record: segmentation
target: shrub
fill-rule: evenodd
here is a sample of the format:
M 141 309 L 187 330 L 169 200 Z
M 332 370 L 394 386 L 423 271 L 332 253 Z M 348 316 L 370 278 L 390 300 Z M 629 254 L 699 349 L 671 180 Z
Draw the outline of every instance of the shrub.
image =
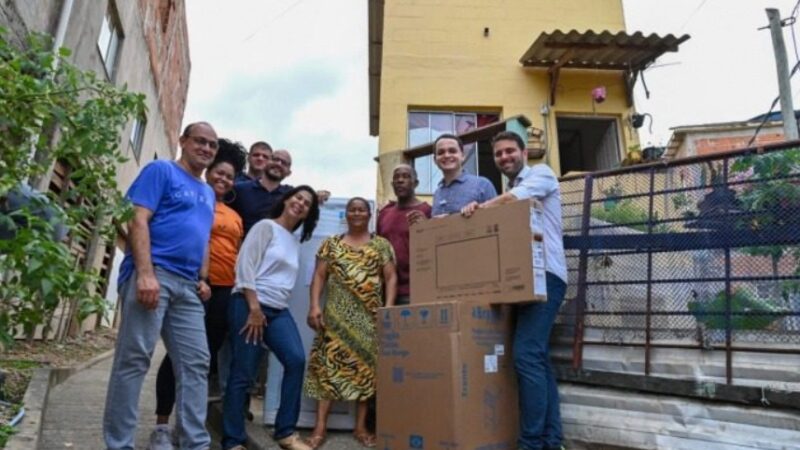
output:
M 109 84 L 93 72 L 80 70 L 66 60 L 70 52 L 63 48 L 54 53 L 48 37 L 31 34 L 24 49 L 15 48 L 7 42 L 5 30 L 0 28 L 0 211 L 0 224 L 6 233 L 0 242 L 0 345 L 11 343 L 20 329 L 31 338 L 37 326 L 46 323 L 61 301 L 77 302 L 75 310 L 79 320 L 104 310 L 106 303 L 91 287 L 98 282 L 98 274 L 82 262 L 77 254 L 65 242 L 54 239 L 53 226 L 64 225 L 71 239 L 88 240 L 92 237 L 108 240 L 115 236 L 114 224 L 129 218 L 130 207 L 124 200 L 116 184 L 117 167 L 126 160 L 119 151 L 120 131 L 130 119 L 144 113 L 144 96 Z M 29 181 L 45 175 L 57 163 L 68 168 L 63 192 L 58 197 L 49 193 L 47 199 L 33 201 L 12 207 L 9 203 L 14 194 L 28 189 Z M 41 213 L 46 210 L 64 213 L 55 222 Z M 101 229 L 87 229 L 87 224 L 94 224 Z

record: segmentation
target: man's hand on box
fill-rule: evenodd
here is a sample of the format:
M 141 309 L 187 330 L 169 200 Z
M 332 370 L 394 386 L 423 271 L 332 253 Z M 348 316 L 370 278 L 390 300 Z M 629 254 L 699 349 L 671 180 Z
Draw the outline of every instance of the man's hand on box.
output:
M 474 201 L 473 201 L 462 207 L 461 211 L 461 215 L 468 218 L 473 214 L 476 210 L 481 208 L 481 206 L 478 202 Z

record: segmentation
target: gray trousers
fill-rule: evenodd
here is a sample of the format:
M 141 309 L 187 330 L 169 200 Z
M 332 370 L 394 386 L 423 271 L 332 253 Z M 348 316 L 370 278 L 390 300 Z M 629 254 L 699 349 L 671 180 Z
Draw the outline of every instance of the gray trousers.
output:
M 204 450 L 210 447 L 210 438 L 205 426 L 207 407 L 207 376 L 209 368 L 209 354 L 205 335 L 204 310 L 196 291 L 196 281 L 184 278 L 156 267 L 156 276 L 160 284 L 158 307 L 153 310 L 145 309 L 136 299 L 136 272 L 120 288 L 120 296 L 122 303 L 122 317 L 116 343 L 114 359 L 108 387 L 103 423 L 104 437 L 108 450 L 133 450 L 138 419 L 138 403 L 144 379 L 150 365 L 155 346 L 160 335 L 172 360 L 176 381 L 176 427 L 180 448 L 188 450 Z

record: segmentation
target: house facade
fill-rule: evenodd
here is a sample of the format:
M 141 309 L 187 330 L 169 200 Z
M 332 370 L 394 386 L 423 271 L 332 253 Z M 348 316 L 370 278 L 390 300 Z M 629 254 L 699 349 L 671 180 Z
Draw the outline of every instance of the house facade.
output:
M 447 0 L 431 2 L 369 0 L 369 42 L 370 134 L 379 137 L 377 201 L 386 201 L 391 195 L 391 169 L 400 162 L 412 162 L 420 175 L 419 194 L 432 194 L 441 175 L 432 163 L 431 148 L 422 148 L 444 132 L 462 134 L 521 115 L 525 118 L 505 128 L 527 131 L 534 162 L 545 161 L 559 174 L 576 171 L 591 171 L 615 167 L 623 158 L 627 148 L 639 142 L 635 130 L 628 124 L 634 111 L 631 90 L 639 72 L 665 51 L 676 51 L 681 39 L 625 33 L 622 0 L 568 0 L 556 2 L 541 0 L 510 0 L 500 4 L 477 1 Z M 503 185 L 494 168 L 486 135 L 467 148 L 466 171 L 489 177 L 499 189 Z
M 0 25 L 8 30 L 7 37 L 13 44 L 24 45 L 26 35 L 34 32 L 53 36 L 56 45 L 71 49 L 70 62 L 81 69 L 93 71 L 113 84 L 144 95 L 147 108 L 146 115 L 134 119 L 121 131 L 120 152 L 129 159 L 117 169 L 117 181 L 121 190 L 126 190 L 144 165 L 155 159 L 174 159 L 189 86 L 190 64 L 185 5 L 184 0 L 41 0 L 33 2 L 22 0 L 10 0 L 0 3 Z M 101 242 L 97 235 L 92 239 L 71 241 L 72 250 L 81 256 L 84 266 L 96 268 L 107 281 L 111 279 L 114 258 L 124 249 L 124 237 L 121 233 L 116 242 Z M 34 187 L 42 191 L 60 192 L 68 187 L 66 181 L 66 168 L 57 163 Z M 93 326 L 100 322 L 96 320 L 83 326 Z M 107 284 L 98 288 L 104 292 L 109 288 Z
M 782 120 L 769 120 L 762 124 L 760 120 L 751 119 L 746 121 L 736 122 L 713 123 L 681 126 L 672 128 L 672 134 L 668 143 L 665 157 L 672 159 L 708 155 L 716 153 L 782 142 L 785 140 Z M 760 130 L 756 135 L 756 129 Z

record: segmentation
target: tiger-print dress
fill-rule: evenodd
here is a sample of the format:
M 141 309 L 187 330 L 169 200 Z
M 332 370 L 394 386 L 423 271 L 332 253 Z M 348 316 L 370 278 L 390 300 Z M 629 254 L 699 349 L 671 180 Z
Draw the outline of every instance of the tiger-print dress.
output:
M 323 313 L 325 329 L 317 333 L 311 351 L 304 390 L 309 397 L 317 399 L 357 401 L 367 400 L 375 395 L 375 371 L 377 352 L 377 334 L 375 321 L 377 310 L 383 303 L 383 266 L 395 260 L 392 245 L 385 238 L 373 236 L 369 242 L 358 248 L 351 247 L 342 241 L 342 236 L 332 236 L 324 241 L 317 253 L 317 257 L 327 262 L 328 268 L 325 303 Z

